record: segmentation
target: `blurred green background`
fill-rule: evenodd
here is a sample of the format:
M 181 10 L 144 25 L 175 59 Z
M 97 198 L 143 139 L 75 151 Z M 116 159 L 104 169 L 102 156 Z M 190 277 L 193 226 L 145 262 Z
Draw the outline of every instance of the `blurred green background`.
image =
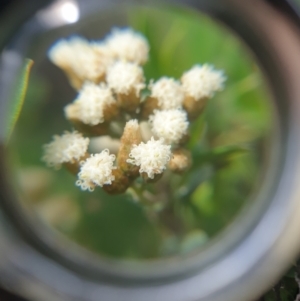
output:
M 110 12 L 83 20 L 76 25 L 54 30 L 37 39 L 36 43 L 31 46 L 28 56 L 36 62 L 31 72 L 29 88 L 22 112 L 9 144 L 11 165 L 17 179 L 15 184 L 22 204 L 38 215 L 41 220 L 51 228 L 99 255 L 116 258 L 147 259 L 188 253 L 203 245 L 227 227 L 256 190 L 262 178 L 266 164 L 273 119 L 272 108 L 262 75 L 254 60 L 241 41 L 221 25 L 205 16 L 176 7 L 147 8 L 143 7 L 122 8 L 118 11 Z M 112 26 L 129 26 L 145 35 L 151 47 L 149 61 L 144 68 L 147 83 L 152 79 L 168 76 L 178 78 L 195 64 L 211 63 L 218 69 L 224 70 L 227 79 L 224 91 L 219 93 L 209 102 L 205 111 L 191 126 L 191 138 L 188 146 L 192 153 L 194 163 L 190 171 L 183 176 L 172 176 L 164 193 L 159 193 L 159 185 L 152 185 L 148 190 L 153 194 L 157 193 L 158 205 L 148 209 L 132 199 L 131 194 L 111 197 L 98 188 L 94 193 L 80 191 L 75 185 L 75 178 L 65 170 L 54 171 L 47 168 L 41 160 L 44 144 L 49 142 L 52 136 L 73 128 L 64 118 L 63 107 L 74 99 L 76 94 L 70 86 L 64 74 L 46 60 L 46 51 L 56 39 L 76 33 L 91 39 L 102 39 Z M 159 203 L 170 203 L 168 215 L 164 216 Z

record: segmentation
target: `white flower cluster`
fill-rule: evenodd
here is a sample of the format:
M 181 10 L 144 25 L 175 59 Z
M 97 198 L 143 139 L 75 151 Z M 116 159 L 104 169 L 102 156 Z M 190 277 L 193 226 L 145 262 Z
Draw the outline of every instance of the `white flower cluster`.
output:
M 181 78 L 182 86 L 186 94 L 193 97 L 196 100 L 198 100 L 205 97 L 209 98 L 213 96 L 215 92 L 223 90 L 225 79 L 226 79 L 223 72 L 218 70 L 215 70 L 212 65 L 205 64 L 203 65 L 197 65 L 190 69 L 189 71 L 185 72 Z
M 141 35 L 135 32 L 131 29 L 115 29 L 104 41 L 90 42 L 78 36 L 74 36 L 69 39 L 61 39 L 49 49 L 48 55 L 49 59 L 56 65 L 64 70 L 69 76 L 74 77 L 74 76 L 82 81 L 92 81 L 97 83 L 104 80 L 107 70 L 114 62 L 119 60 L 131 62 L 136 65 L 140 65 L 146 63 L 148 59 L 149 46 L 147 40 Z
M 130 158 L 126 160 L 129 163 L 140 167 L 139 172 L 142 173 L 146 173 L 150 179 L 154 178 L 155 174 L 160 174 L 166 169 L 166 165 L 170 159 L 171 155 L 171 146 L 163 144 L 163 139 L 156 140 L 152 137 L 147 143 L 142 142 L 138 145 L 134 145 L 129 155 Z
M 97 125 L 106 121 L 106 117 L 104 113 L 106 107 L 115 102 L 115 94 L 134 95 L 138 98 L 141 91 L 146 86 L 143 71 L 140 65 L 145 63 L 148 59 L 149 46 L 147 40 L 140 34 L 130 29 L 115 29 L 102 41 L 88 41 L 78 36 L 74 36 L 68 39 L 62 39 L 52 46 L 48 53 L 49 59 L 56 65 L 65 71 L 69 78 L 70 82 L 79 92 L 78 96 L 72 104 L 65 107 L 65 114 L 68 120 L 78 120 L 85 124 L 92 126 Z
M 97 85 L 91 82 L 86 82 L 74 102 L 70 104 L 65 107 L 65 114 L 68 119 L 77 119 L 81 121 L 86 124 L 92 125 L 96 125 L 104 122 L 104 111 L 106 107 L 117 102 L 113 96 L 111 89 L 106 86 L 105 84 Z
M 112 172 L 116 167 L 112 166 L 115 160 L 115 155 L 109 154 L 109 150 L 105 149 L 100 153 L 92 155 L 84 161 L 81 164 L 80 172 L 78 174 L 78 180 L 76 181 L 76 185 L 81 187 L 82 190 L 86 190 L 93 191 L 96 186 L 102 186 L 106 184 L 111 184 L 115 178 L 112 174 Z
M 63 135 L 59 136 L 57 135 L 53 136 L 53 141 L 48 144 L 44 145 L 44 155 L 41 159 L 46 162 L 47 165 L 54 168 L 59 169 L 63 163 L 71 162 L 74 160 L 79 160 L 83 156 L 84 156 L 87 150 L 89 143 L 89 138 L 85 138 L 79 133 L 75 131 L 73 132 L 68 132 L 66 131 Z
M 48 57 L 53 63 L 67 72 L 72 73 L 77 77 L 83 81 L 96 81 L 103 77 L 109 65 L 113 62 L 113 58 L 107 46 L 101 43 L 90 43 L 85 39 L 76 36 L 71 38 L 68 40 L 63 39 L 59 41 L 49 50 Z
M 54 136 L 53 141 L 44 146 L 44 155 L 42 159 L 50 166 L 58 168 L 64 163 L 70 163 L 75 166 L 66 165 L 72 171 L 78 172 L 78 179 L 75 184 L 83 190 L 93 191 L 96 186 L 104 187 L 107 191 L 120 193 L 125 191 L 135 177 L 141 174 L 145 180 L 152 179 L 157 180 L 156 175 L 162 174 L 168 165 L 171 171 L 180 173 L 190 166 L 191 162 L 189 152 L 183 146 L 188 138 L 189 122 L 200 115 L 208 97 L 212 97 L 217 91 L 223 90 L 225 77 L 222 71 L 216 70 L 210 64 L 196 65 L 182 75 L 180 81 L 167 77 L 162 77 L 156 81 L 151 80 L 148 86 L 150 94 L 141 104 L 141 90 L 146 87 L 142 65 L 148 61 L 149 46 L 147 40 L 140 34 L 130 29 L 114 29 L 111 34 L 102 41 L 94 41 L 90 42 L 80 37 L 60 40 L 50 49 L 48 54 L 51 61 L 66 72 L 72 85 L 78 90 L 78 95 L 74 102 L 65 107 L 65 115 L 73 124 L 89 135 L 116 134 L 114 130 L 127 120 L 121 139 L 117 141 L 119 148 L 116 152 L 119 159 L 106 148 L 99 153 L 93 154 L 87 154 L 89 139 L 76 132 L 66 132 L 61 136 Z M 142 143 L 141 120 L 146 125 L 147 137 Z M 121 189 L 113 191 L 120 184 Z M 114 182 L 114 186 L 106 187 Z M 107 121 L 114 121 L 110 125 Z

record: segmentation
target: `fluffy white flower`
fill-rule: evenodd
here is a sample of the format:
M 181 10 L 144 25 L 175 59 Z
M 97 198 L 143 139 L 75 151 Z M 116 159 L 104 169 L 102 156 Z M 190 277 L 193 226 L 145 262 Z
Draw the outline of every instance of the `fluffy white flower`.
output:
M 113 59 L 109 50 L 106 45 L 99 43 L 94 42 L 89 44 L 89 47 L 83 52 L 78 52 L 76 59 L 73 64 L 73 69 L 76 74 L 85 81 L 85 80 L 90 81 L 99 82 L 100 78 L 102 81 L 105 77 L 106 72 L 108 67 L 113 63 Z
M 144 81 L 145 81 L 142 68 L 136 64 L 123 61 L 117 61 L 108 69 L 106 79 L 108 84 L 116 93 L 127 94 L 133 91 L 137 94 L 135 95 L 138 96 L 141 89 L 145 87 Z
M 117 59 L 125 60 L 139 64 L 143 64 L 147 62 L 148 59 L 149 45 L 145 37 L 129 28 L 124 29 L 114 29 L 112 33 L 106 40 L 108 46 L 111 51 Z
M 150 83 L 149 87 L 151 91 L 151 96 L 157 99 L 158 100 L 158 104 L 160 108 L 165 110 L 170 109 L 180 108 L 182 105 L 184 98 L 184 93 L 182 88 L 179 82 L 172 78 L 164 77 L 163 77 L 154 83 Z
M 84 138 L 81 134 L 76 131 L 71 133 L 66 131 L 61 137 L 57 135 L 53 136 L 53 141 L 48 144 L 44 145 L 44 155 L 41 159 L 46 162 L 48 166 L 53 167 L 57 169 L 60 168 L 62 163 L 71 162 L 75 160 L 79 160 L 83 156 L 84 156 L 87 150 L 89 142 L 89 138 Z
M 127 159 L 127 163 L 134 164 L 132 165 L 140 166 L 139 173 L 147 173 L 148 177 L 152 179 L 154 178 L 155 174 L 160 174 L 166 169 L 166 165 L 170 159 L 171 155 L 171 146 L 163 144 L 163 139 L 155 140 L 152 136 L 151 139 L 146 143 L 141 142 L 139 145 L 134 145 L 129 155 L 129 159 Z
M 108 149 L 104 149 L 101 153 L 92 155 L 84 161 L 81 164 L 80 172 L 78 174 L 78 180 L 76 181 L 76 185 L 81 187 L 82 190 L 86 190 L 93 191 L 96 186 L 102 186 L 106 184 L 111 184 L 115 178 L 112 174 L 112 170 L 116 168 L 113 164 L 115 160 L 115 155 L 111 154 L 110 156 Z
M 151 129 L 154 135 L 159 138 L 163 138 L 166 143 L 170 144 L 174 143 L 178 143 L 185 134 L 187 134 L 187 130 L 189 125 L 187 118 L 187 114 L 184 110 L 180 109 L 172 109 L 168 110 L 155 110 L 153 115 L 149 116 L 149 120 L 151 127 Z
M 217 91 L 221 91 L 224 87 L 224 83 L 226 79 L 225 75 L 224 75 L 223 71 L 214 69 L 213 65 L 206 64 L 202 65 L 197 65 L 190 69 L 189 71 L 185 72 L 181 78 L 182 86 L 186 94 L 192 97 L 196 100 L 206 97 L 212 97 Z
M 96 81 L 105 75 L 108 66 L 112 64 L 113 60 L 111 53 L 107 46 L 102 43 L 98 43 L 94 42 L 90 43 L 85 39 L 76 36 L 66 40 L 64 39 L 60 40 L 51 47 L 48 53 L 48 57 L 54 64 L 68 72 L 73 72 L 82 80 Z
M 86 40 L 79 37 L 73 37 L 68 40 L 64 39 L 62 39 L 58 41 L 52 46 L 48 52 L 48 56 L 51 61 L 56 65 L 61 68 L 65 69 L 66 68 L 71 68 L 74 62 L 74 60 L 77 54 L 85 51 L 88 47 L 88 43 Z
M 67 105 L 65 108 L 65 114 L 68 119 L 80 119 L 83 123 L 91 125 L 96 125 L 105 121 L 104 115 L 104 111 L 105 107 L 116 102 L 112 94 L 112 90 L 103 84 L 99 85 L 90 82 L 86 82 L 80 91 L 78 96 L 75 100 L 73 104 Z

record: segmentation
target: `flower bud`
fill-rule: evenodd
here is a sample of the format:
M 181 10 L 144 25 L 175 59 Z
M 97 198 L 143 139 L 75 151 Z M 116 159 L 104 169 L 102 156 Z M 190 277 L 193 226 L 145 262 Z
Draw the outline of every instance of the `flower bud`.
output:
M 109 123 L 103 123 L 96 125 L 93 126 L 85 124 L 79 120 L 77 119 L 75 119 L 69 118 L 69 120 L 76 129 L 80 132 L 90 137 L 96 137 L 106 135 L 109 133 Z
M 71 173 L 75 175 L 77 175 L 80 169 L 80 162 L 85 160 L 90 157 L 90 154 L 87 152 L 77 160 L 72 161 L 63 163 L 63 166 Z
M 149 177 L 147 173 L 146 172 L 142 172 L 141 175 L 142 178 L 145 182 L 150 183 L 155 183 L 162 178 L 163 174 L 163 172 L 158 174 L 156 174 L 152 177 L 154 178 Z
M 127 112 L 132 113 L 134 113 L 139 106 L 140 102 L 140 98 L 138 94 L 137 96 L 135 89 L 132 89 L 127 92 L 129 93 L 118 93 L 117 96 L 118 106 Z
M 131 164 L 127 162 L 127 160 L 131 151 L 133 147 L 133 145 L 137 145 L 141 143 L 142 139 L 140 129 L 140 127 L 137 120 L 134 119 L 127 122 L 125 126 L 123 134 L 121 138 L 121 142 L 120 147 L 117 158 L 117 166 L 122 170 L 124 174 L 133 178 L 138 176 L 139 174 L 139 167 Z
M 109 185 L 103 185 L 103 190 L 110 194 L 120 194 L 125 192 L 130 185 L 131 183 L 131 179 L 124 174 L 123 171 L 118 168 L 113 170 L 112 171 L 112 176 L 114 177 L 114 181 Z
M 212 98 L 217 91 L 221 91 L 224 87 L 224 83 L 226 79 L 224 75 L 223 71 L 214 69 L 213 65 L 206 64 L 202 65 L 196 65 L 182 75 L 181 80 L 182 85 L 185 95 L 183 105 L 189 116 L 189 119 L 192 120 L 196 118 L 201 114 L 204 109 L 208 99 Z
M 181 148 L 182 149 L 177 149 L 173 151 L 173 154 L 169 162 L 169 164 L 168 166 L 171 171 L 175 173 L 179 173 L 180 174 L 186 171 L 190 168 L 191 164 L 191 155 L 189 151 Z
M 153 115 L 154 110 L 158 109 L 159 107 L 157 98 L 150 97 L 146 97 L 148 98 L 142 103 L 141 114 L 142 119 L 146 120 L 152 113 Z
M 184 100 L 183 105 L 184 108 L 188 114 L 188 119 L 191 121 L 195 119 L 200 116 L 200 115 L 203 111 L 205 108 L 208 98 L 205 97 L 200 99 L 196 99 L 192 96 L 187 95 Z
M 114 92 L 116 94 L 119 107 L 128 112 L 135 112 L 140 104 L 140 92 L 145 86 L 144 81 L 145 81 L 142 68 L 136 64 L 124 61 L 117 61 L 108 69 L 106 79 L 108 85 Z

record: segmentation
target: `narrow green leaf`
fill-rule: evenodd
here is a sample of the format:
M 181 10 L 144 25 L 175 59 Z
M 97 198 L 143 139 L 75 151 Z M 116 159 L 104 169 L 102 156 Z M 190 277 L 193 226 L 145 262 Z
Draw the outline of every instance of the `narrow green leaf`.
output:
M 198 167 L 203 164 L 206 163 L 213 163 L 218 164 L 224 162 L 226 162 L 236 155 L 240 155 L 249 152 L 249 149 L 246 147 L 235 145 L 229 145 L 227 146 L 223 146 L 217 147 L 207 152 L 202 152 L 204 153 L 198 152 L 194 153 L 193 156 L 194 167 Z
M 14 97 L 13 95 L 13 100 L 11 103 L 8 118 L 6 125 L 6 144 L 7 144 L 10 138 L 12 133 L 21 113 L 24 103 L 28 86 L 30 72 L 34 62 L 30 59 L 26 59 L 23 66 L 20 76 L 17 81 L 17 87 Z

